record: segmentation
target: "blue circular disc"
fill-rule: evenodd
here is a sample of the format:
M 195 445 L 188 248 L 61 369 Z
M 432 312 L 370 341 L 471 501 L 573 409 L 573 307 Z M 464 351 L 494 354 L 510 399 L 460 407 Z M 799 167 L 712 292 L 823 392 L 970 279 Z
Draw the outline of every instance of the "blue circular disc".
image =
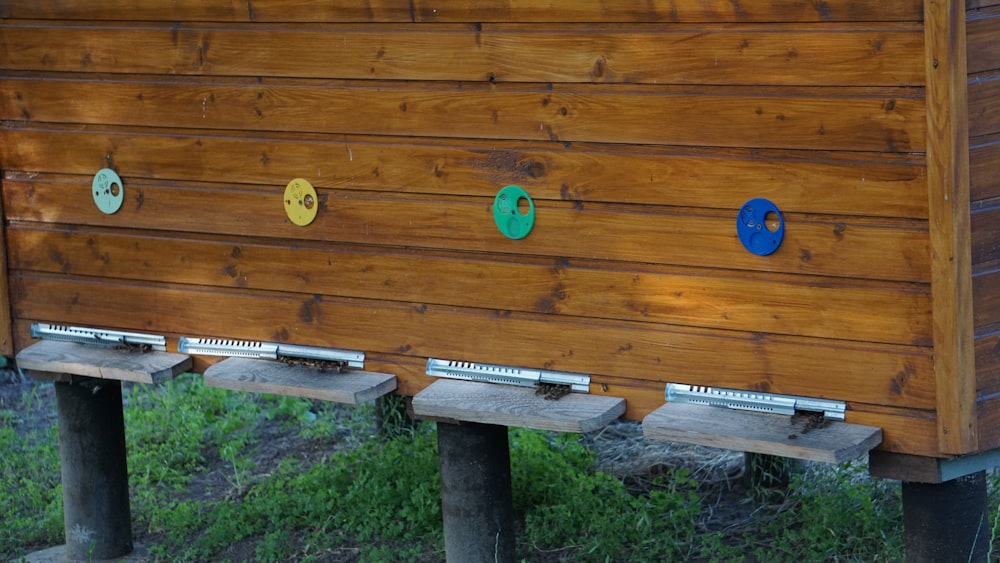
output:
M 765 198 L 757 198 L 747 201 L 740 209 L 737 219 L 737 233 L 742 244 L 750 252 L 759 256 L 766 256 L 771 254 L 779 248 L 783 240 L 784 232 L 784 222 L 780 211 L 775 204 Z M 772 212 L 777 221 L 777 225 L 769 224 L 768 217 Z

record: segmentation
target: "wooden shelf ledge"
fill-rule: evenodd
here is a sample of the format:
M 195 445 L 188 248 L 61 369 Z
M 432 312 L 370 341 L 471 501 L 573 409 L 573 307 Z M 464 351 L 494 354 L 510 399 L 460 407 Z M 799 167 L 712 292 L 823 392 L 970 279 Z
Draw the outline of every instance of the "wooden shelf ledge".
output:
M 412 406 L 414 414 L 418 417 L 465 422 L 469 422 L 578 433 L 599 430 L 622 415 L 625 410 L 625 400 L 621 398 L 573 393 L 556 400 L 548 400 L 536 395 L 534 388 L 446 379 L 439 379 L 413 397 Z
M 882 441 L 882 429 L 837 421 L 826 421 L 820 427 L 808 428 L 807 418 L 763 413 L 684 403 L 667 403 L 645 417 L 642 424 L 644 435 L 650 438 L 801 459 L 834 463 L 847 461 L 868 453 Z
M 104 379 L 137 382 L 151 384 L 160 383 L 191 368 L 191 358 L 183 354 L 153 351 L 148 352 L 128 351 L 105 347 L 75 343 L 43 340 L 26 348 L 16 355 L 17 366 L 39 379 L 55 381 L 69 381 L 72 375 Z
M 325 371 L 310 367 L 289 365 L 278 361 L 232 357 L 211 366 L 203 373 L 206 385 L 230 390 L 298 397 L 355 405 L 370 401 L 394 391 L 397 385 L 396 376 L 391 374 L 348 370 L 343 372 Z

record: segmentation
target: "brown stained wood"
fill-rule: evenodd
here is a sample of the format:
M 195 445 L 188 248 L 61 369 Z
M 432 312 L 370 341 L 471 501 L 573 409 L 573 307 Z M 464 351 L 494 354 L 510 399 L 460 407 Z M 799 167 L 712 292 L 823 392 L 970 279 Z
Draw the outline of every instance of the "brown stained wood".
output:
M 557 400 L 547 400 L 535 394 L 535 388 L 443 379 L 435 382 L 413 397 L 412 405 L 415 416 L 554 431 L 580 433 L 598 431 L 621 416 L 625 410 L 625 400 L 621 398 L 576 393 L 572 393 Z
M 819 428 L 805 429 L 806 423 L 789 416 L 734 410 L 718 407 L 678 403 L 667 403 L 644 418 L 642 424 L 644 437 L 649 438 L 793 458 L 831 463 L 842 463 L 866 454 L 882 441 L 882 432 L 879 428 L 829 420 Z
M 884 439 L 878 450 L 908 453 L 927 456 L 936 455 L 937 447 L 934 416 L 932 412 L 908 409 L 888 408 L 852 402 L 847 413 L 847 422 L 883 428 Z M 590 394 L 626 398 L 625 418 L 638 421 L 664 404 L 664 383 L 625 377 L 593 374 Z M 437 379 L 425 374 L 426 358 L 390 353 L 367 353 L 366 358 L 366 368 L 373 371 L 392 373 L 397 376 L 397 393 L 412 397 Z M 30 336 L 30 322 L 18 320 L 15 324 L 15 345 L 17 349 L 27 348 L 33 341 Z M 192 371 L 202 373 L 223 358 L 204 356 L 194 356 Z M 168 337 L 168 349 L 176 351 L 176 341 L 179 335 L 164 334 Z
M 0 43 L 18 46 L 0 52 L 0 67 L 10 70 L 246 76 L 265 75 L 275 77 L 514 82 L 584 82 L 662 84 L 747 84 L 748 73 L 754 84 L 840 86 L 876 85 L 895 86 L 923 85 L 923 34 L 917 25 L 815 26 L 754 26 L 727 27 L 658 25 L 483 25 L 336 26 L 270 25 L 259 28 L 212 25 L 70 23 L 63 26 L 27 21 L 24 25 L 0 25 Z
M 555 14 L 560 21 L 595 22 L 736 22 L 890 21 L 920 21 L 922 14 L 920 0 L 869 3 L 852 0 L 827 0 L 819 4 L 794 0 L 732 3 L 728 0 L 555 0 L 542 3 L 531 0 L 483 0 L 475 2 L 463 0 L 369 0 L 363 3 L 350 0 L 261 0 L 206 3 L 200 0 L 176 0 L 169 3 L 148 2 L 143 0 L 60 1 L 6 0 L 0 6 L 0 18 L 25 18 L 196 21 L 277 22 L 362 22 L 381 21 L 404 22 L 490 22 L 495 21 L 550 22 Z
M 979 397 L 990 396 L 1000 394 L 1000 331 L 996 331 L 979 334 L 975 342 L 975 355 L 977 374 L 977 393 Z
M 352 370 L 336 373 L 303 366 L 294 366 L 275 361 L 232 357 L 215 364 L 203 372 L 206 386 L 240 391 L 306 398 L 352 405 L 365 403 L 392 392 L 396 387 L 396 377 L 390 374 Z
M 983 450 L 1000 448 L 1000 390 L 994 385 L 990 394 L 982 394 L 976 405 L 976 409 L 980 431 L 980 449 Z M 988 369 L 996 369 L 994 365 Z M 995 361 L 997 357 L 990 358 Z M 993 343 L 997 342 L 994 338 Z
M 7 264 L 6 225 L 0 225 L 0 355 L 9 357 L 14 355 L 15 350 L 12 329 L 13 320 L 10 313 L 10 303 L 8 283 Z M 3 170 L 3 162 L 0 160 L 0 170 Z M 4 209 L 0 204 L 0 215 Z M 0 178 L 0 188 L 4 180 Z
M 973 318 L 977 337 L 984 333 L 991 332 L 991 327 L 995 327 L 1000 321 L 1000 270 L 991 268 L 974 274 L 973 279 L 973 299 L 974 303 Z M 977 360 L 977 370 L 981 372 L 982 368 Z
M 599 85 L 548 85 L 468 84 L 372 81 L 298 81 L 174 78 L 170 80 L 52 75 L 36 76 L 12 74 L 0 85 L 0 120 L 222 129 L 248 131 L 286 131 L 468 138 L 659 144 L 726 147 L 919 152 L 925 149 L 925 107 L 918 91 L 910 89 L 839 89 L 633 86 L 626 91 Z M 695 115 L 699 119 L 675 119 Z
M 1000 84 L 1000 74 L 989 73 L 971 78 L 968 85 L 969 134 L 971 138 L 1000 133 Z
M 997 223 L 1000 218 L 1000 207 L 996 207 L 996 201 L 987 203 L 983 201 L 983 206 L 971 214 L 970 222 L 971 236 L 971 259 L 974 264 L 980 264 L 991 263 L 1000 259 L 1000 248 L 997 242 L 1000 238 L 1000 227 Z
M 761 274 L 749 279 L 741 274 L 699 270 L 681 270 L 558 260 L 516 259 L 452 253 L 440 254 L 322 245 L 263 244 L 241 239 L 205 239 L 107 231 L 44 229 L 13 226 L 8 235 L 10 262 L 13 269 L 124 279 L 299 292 L 374 299 L 408 301 L 576 316 L 583 316 L 889 343 L 929 345 L 931 337 L 929 294 L 926 287 L 867 283 L 858 280 L 812 279 Z
M 11 282 L 15 318 L 89 326 L 105 323 L 125 329 L 174 334 L 192 334 L 248 340 L 274 341 L 385 353 L 510 365 L 510 351 L 504 347 L 482 346 L 482 342 L 518 342 L 518 365 L 587 374 L 626 374 L 629 378 L 739 388 L 915 408 L 931 408 L 934 402 L 930 349 L 916 347 L 855 343 L 832 340 L 768 335 L 593 319 L 580 320 L 498 310 L 480 310 L 407 303 L 344 299 L 326 296 L 154 284 L 127 284 L 97 279 L 67 279 L 44 275 L 25 275 L 15 272 Z
M 938 437 L 941 453 L 960 454 L 976 450 L 978 444 L 975 405 L 976 388 L 975 375 L 971 255 L 969 169 L 969 136 L 967 98 L 966 34 L 964 4 L 956 0 L 926 0 L 925 5 L 928 146 L 927 155 L 931 242 L 931 276 L 933 304 L 935 365 L 937 388 Z M 970 49 L 974 49 L 970 35 Z
M 314 186 L 367 190 L 493 197 L 503 185 L 518 184 L 531 192 L 533 198 L 590 202 L 621 202 L 735 209 L 753 197 L 766 197 L 776 201 L 784 212 L 816 212 L 833 214 L 927 218 L 927 202 L 923 155 L 888 155 L 802 151 L 759 151 L 662 147 L 636 147 L 579 143 L 555 148 L 549 143 L 490 143 L 378 139 L 374 137 L 287 135 L 251 136 L 244 133 L 222 135 L 208 131 L 116 130 L 87 127 L 70 128 L 37 126 L 0 127 L 0 159 L 10 171 L 55 172 L 90 175 L 111 161 L 124 177 L 282 185 L 292 178 L 306 176 Z
M 1000 6 L 996 6 L 970 13 L 966 27 L 968 62 L 968 73 L 973 74 L 993 70 L 1000 69 L 1000 17 Z
M 970 148 L 970 198 L 974 202 L 1000 197 L 1000 136 L 994 135 L 986 138 L 976 139 Z
M 262 189 L 214 189 L 204 184 L 196 190 L 188 186 L 165 187 L 124 179 L 127 193 L 122 209 L 113 216 L 101 214 L 92 201 L 89 178 L 51 179 L 38 177 L 24 182 L 9 177 L 4 183 L 4 203 L 8 220 L 243 235 L 251 224 L 255 235 L 308 240 L 603 260 L 627 261 L 905 281 L 926 282 L 929 268 L 925 222 L 855 219 L 785 214 L 786 234 L 780 250 L 765 258 L 750 254 L 739 242 L 733 225 L 737 209 L 728 212 L 670 208 L 652 209 L 640 206 L 578 205 L 567 202 L 536 202 L 536 222 L 529 237 L 510 241 L 498 231 L 491 213 L 492 198 L 401 195 L 325 190 L 319 193 L 321 207 L 316 220 L 306 229 L 289 222 L 279 202 L 284 186 Z
M 143 353 L 74 343 L 51 341 L 42 341 L 19 351 L 16 357 L 17 366 L 21 369 L 52 374 L 61 374 L 153 384 L 160 383 L 190 368 L 191 360 L 187 355 L 164 352 L 149 352 Z

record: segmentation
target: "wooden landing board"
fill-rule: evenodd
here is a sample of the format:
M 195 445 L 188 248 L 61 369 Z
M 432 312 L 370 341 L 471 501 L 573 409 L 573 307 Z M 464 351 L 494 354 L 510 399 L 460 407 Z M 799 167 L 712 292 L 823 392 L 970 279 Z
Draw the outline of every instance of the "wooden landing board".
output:
M 798 419 L 786 416 L 682 403 L 668 403 L 643 418 L 644 435 L 650 438 L 816 461 L 838 463 L 853 459 L 867 453 L 882 441 L 882 428 L 832 421 L 821 427 L 806 429 L 806 418 Z
M 439 379 L 412 398 L 413 413 L 418 417 L 422 417 L 577 433 L 596 431 L 621 416 L 625 410 L 625 402 L 623 398 L 572 393 L 557 400 L 548 400 L 536 395 L 535 388 L 443 379 Z
M 192 363 L 190 356 L 175 353 L 125 351 L 112 348 L 57 341 L 41 341 L 21 351 L 16 357 L 18 367 L 41 379 L 56 380 L 68 380 L 68 376 L 81 376 L 151 384 L 160 383 L 190 368 Z
M 222 361 L 208 368 L 203 375 L 207 386 L 237 391 L 242 391 L 308 398 L 346 404 L 355 405 L 376 399 L 396 389 L 396 376 L 391 374 L 357 371 L 346 371 L 339 373 L 303 366 L 294 366 L 275 361 L 232 357 Z

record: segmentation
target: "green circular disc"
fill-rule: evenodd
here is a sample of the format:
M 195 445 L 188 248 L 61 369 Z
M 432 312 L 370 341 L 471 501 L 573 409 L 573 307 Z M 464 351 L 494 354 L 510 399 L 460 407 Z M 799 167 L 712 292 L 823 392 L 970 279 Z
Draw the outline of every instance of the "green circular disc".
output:
M 535 210 L 533 202 L 527 192 L 518 186 L 511 185 L 503 188 L 498 192 L 494 200 L 493 211 L 494 220 L 501 233 L 511 239 L 515 240 L 524 238 L 529 234 L 533 227 L 535 216 Z
M 123 184 L 121 179 L 116 172 L 107 168 L 100 170 L 96 173 L 92 183 L 92 192 L 95 203 L 102 212 L 106 214 L 114 214 L 119 210 L 123 202 L 124 196 Z

